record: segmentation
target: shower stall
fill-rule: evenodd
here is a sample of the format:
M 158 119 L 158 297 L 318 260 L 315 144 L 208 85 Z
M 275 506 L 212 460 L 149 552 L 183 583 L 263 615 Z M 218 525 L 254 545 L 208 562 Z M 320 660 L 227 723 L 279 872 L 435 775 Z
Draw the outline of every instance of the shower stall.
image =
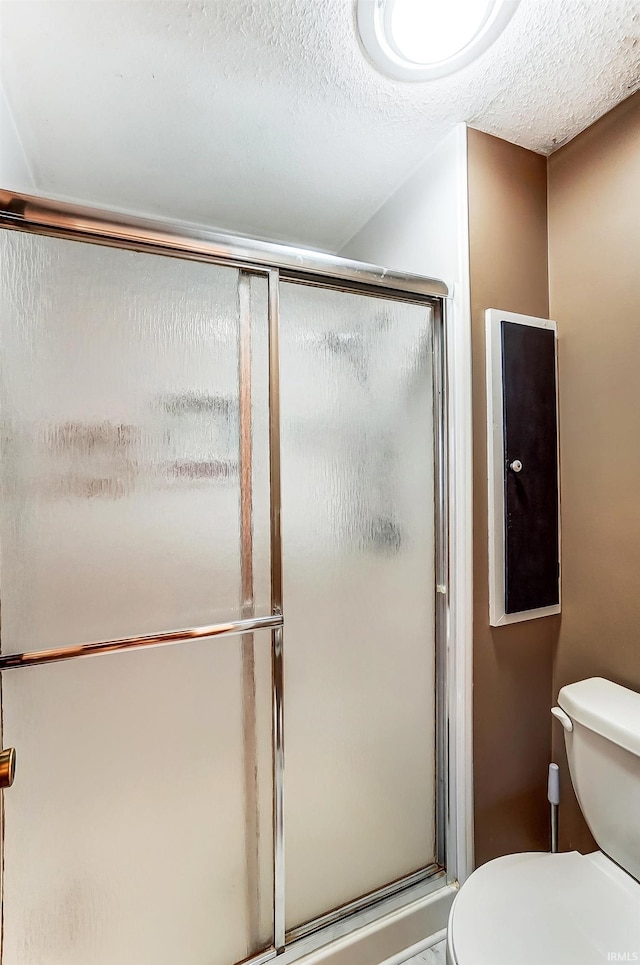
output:
M 3 794 L 2 965 L 228 965 L 265 962 L 342 922 L 352 928 L 394 896 L 400 903 L 448 881 L 447 613 L 448 568 L 445 285 L 315 253 L 0 192 L 2 431 L 0 533 L 2 747 L 16 749 L 16 780 Z

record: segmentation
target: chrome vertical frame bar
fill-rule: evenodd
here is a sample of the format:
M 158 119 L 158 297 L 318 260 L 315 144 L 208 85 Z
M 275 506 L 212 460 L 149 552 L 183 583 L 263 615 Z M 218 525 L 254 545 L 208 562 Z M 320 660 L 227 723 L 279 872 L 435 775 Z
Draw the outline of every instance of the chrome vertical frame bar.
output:
M 448 656 L 449 558 L 448 467 L 448 409 L 446 337 L 443 301 L 433 304 L 433 357 L 435 489 L 435 570 L 436 576 L 435 599 L 436 729 L 436 861 L 443 869 L 447 866 L 448 785 L 449 758 L 448 725 Z
M 240 481 L 240 529 L 241 551 L 241 611 L 243 620 L 254 617 L 253 542 L 252 454 L 252 395 L 251 374 L 252 358 L 251 335 L 251 277 L 245 272 L 240 272 L 238 279 L 239 333 L 238 348 L 239 410 L 239 459 Z
M 273 812 L 274 882 L 274 943 L 278 952 L 283 951 L 285 946 L 285 883 L 284 820 L 284 725 L 283 684 L 284 680 L 283 651 L 283 630 L 279 628 L 272 633 L 273 724 L 274 745 Z
M 254 615 L 253 536 L 252 422 L 252 353 L 251 276 L 244 272 L 238 272 L 238 305 L 239 327 L 238 339 L 239 435 L 240 516 L 241 612 L 242 619 L 251 619 Z M 255 644 L 253 633 L 242 635 L 241 651 L 242 671 L 242 724 L 244 761 L 245 857 L 247 879 L 246 898 L 247 925 L 250 947 L 256 947 L 259 941 L 260 927 L 260 851 L 259 787 L 257 742 Z
M 270 458 L 271 519 L 271 591 L 272 613 L 277 614 L 282 613 L 282 561 L 281 538 L 281 479 L 280 456 L 280 411 L 279 334 L 280 323 L 279 312 L 279 273 L 276 269 L 268 272 L 269 353 L 269 436 Z
M 279 272 L 271 269 L 268 274 L 269 358 L 269 441 L 270 463 L 271 527 L 271 602 L 273 615 L 282 615 L 282 557 L 280 517 L 281 513 L 280 420 L 279 332 Z M 277 952 L 283 951 L 285 946 L 285 870 L 284 831 L 284 692 L 283 630 L 281 626 L 272 633 L 272 665 L 273 753 L 274 907 L 274 942 Z

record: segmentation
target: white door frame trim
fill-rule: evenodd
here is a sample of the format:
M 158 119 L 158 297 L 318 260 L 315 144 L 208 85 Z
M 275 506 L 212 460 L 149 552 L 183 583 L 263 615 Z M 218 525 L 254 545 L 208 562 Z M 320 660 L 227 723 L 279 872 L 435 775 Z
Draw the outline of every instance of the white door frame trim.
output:
M 447 300 L 449 396 L 449 505 L 450 509 L 449 614 L 449 700 L 450 750 L 449 779 L 450 811 L 448 868 L 450 876 L 462 884 L 474 869 L 473 762 L 473 435 L 472 408 L 472 361 L 468 192 L 467 127 L 461 123 L 456 129 L 458 180 L 458 223 L 457 227 L 459 278 L 453 286 L 453 296 Z

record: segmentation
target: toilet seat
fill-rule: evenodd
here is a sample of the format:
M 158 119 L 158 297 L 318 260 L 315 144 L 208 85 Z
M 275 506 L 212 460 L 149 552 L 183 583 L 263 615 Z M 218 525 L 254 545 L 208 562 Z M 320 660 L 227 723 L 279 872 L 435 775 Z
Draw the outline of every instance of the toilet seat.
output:
M 640 961 L 640 884 L 599 851 L 585 856 L 575 852 L 557 854 L 537 853 L 516 854 L 496 859 L 474 871 L 456 898 L 450 911 L 447 953 L 449 965 L 602 965 L 609 961 Z

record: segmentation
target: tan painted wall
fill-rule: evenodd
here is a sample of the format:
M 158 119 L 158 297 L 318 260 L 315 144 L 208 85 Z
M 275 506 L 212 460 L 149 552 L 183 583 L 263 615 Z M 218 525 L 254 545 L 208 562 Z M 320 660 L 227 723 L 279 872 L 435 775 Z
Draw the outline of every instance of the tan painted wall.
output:
M 640 93 L 628 99 L 549 159 L 550 315 L 558 320 L 560 341 L 559 360 L 563 542 L 563 615 L 554 675 L 554 694 L 563 684 L 597 674 L 640 690 Z M 578 809 L 567 772 L 561 728 L 554 723 L 554 755 L 562 767 L 561 848 L 589 849 L 594 846 Z
M 484 310 L 494 308 L 546 317 L 548 313 L 546 158 L 485 134 L 470 129 L 468 144 L 469 178 L 470 259 L 473 342 L 474 482 L 474 737 L 476 864 L 507 852 L 548 848 L 547 770 L 551 752 L 550 704 L 552 689 L 552 662 L 559 626 L 559 618 L 547 618 L 495 629 L 489 628 L 488 585 L 486 445 L 486 403 L 484 349 Z

